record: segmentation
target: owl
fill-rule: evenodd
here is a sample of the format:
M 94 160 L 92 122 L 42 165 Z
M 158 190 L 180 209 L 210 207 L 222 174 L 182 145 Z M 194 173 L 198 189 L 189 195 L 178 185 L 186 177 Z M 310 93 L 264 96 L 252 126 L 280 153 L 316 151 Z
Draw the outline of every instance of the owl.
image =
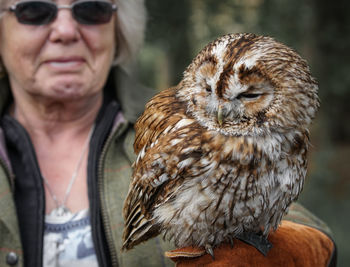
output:
M 133 167 L 133 176 L 123 210 L 125 222 L 123 237 L 123 249 L 127 250 L 144 241 L 161 233 L 178 247 L 193 246 L 204 247 L 211 255 L 214 247 L 250 233 L 266 238 L 270 231 L 276 230 L 289 205 L 296 200 L 303 186 L 307 168 L 307 154 L 309 142 L 308 128 L 319 106 L 317 83 L 310 73 L 307 63 L 293 50 L 269 37 L 250 34 L 227 34 L 208 44 L 194 59 L 184 72 L 183 78 L 177 86 L 162 91 L 148 102 L 144 112 L 135 125 L 136 134 L 134 147 L 137 157 Z

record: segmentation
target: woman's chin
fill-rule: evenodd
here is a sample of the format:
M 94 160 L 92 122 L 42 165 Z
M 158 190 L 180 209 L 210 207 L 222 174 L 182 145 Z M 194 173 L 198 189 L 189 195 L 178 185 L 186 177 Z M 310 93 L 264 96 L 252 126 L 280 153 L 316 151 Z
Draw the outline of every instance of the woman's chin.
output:
M 83 99 L 91 95 L 91 90 L 80 84 L 55 84 L 54 86 L 45 88 L 39 93 L 40 97 L 48 99 L 55 101 L 76 101 L 80 99 Z

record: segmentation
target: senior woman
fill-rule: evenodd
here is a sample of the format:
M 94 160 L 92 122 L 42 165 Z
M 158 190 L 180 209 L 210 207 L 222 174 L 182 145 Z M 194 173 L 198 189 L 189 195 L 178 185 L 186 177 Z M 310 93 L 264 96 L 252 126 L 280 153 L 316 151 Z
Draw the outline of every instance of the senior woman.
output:
M 33 266 L 164 266 L 171 262 L 163 257 L 166 244 L 155 238 L 127 253 L 120 253 L 122 227 L 122 207 L 131 174 L 130 164 L 133 160 L 132 144 L 133 140 L 132 124 L 142 110 L 149 91 L 133 83 L 121 69 L 112 66 L 125 64 L 135 53 L 142 42 L 145 21 L 143 0 L 96 0 L 18 1 L 2 0 L 0 26 L 1 83 L 0 88 L 1 127 L 0 132 L 0 265 Z

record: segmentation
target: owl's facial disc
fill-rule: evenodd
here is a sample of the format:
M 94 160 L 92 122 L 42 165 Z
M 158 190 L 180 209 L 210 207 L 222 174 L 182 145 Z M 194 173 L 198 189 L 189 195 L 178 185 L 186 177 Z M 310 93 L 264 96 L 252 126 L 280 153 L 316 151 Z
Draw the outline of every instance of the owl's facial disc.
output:
M 247 84 L 243 84 L 236 80 L 235 82 L 230 82 L 224 91 L 223 95 L 219 96 L 216 92 L 215 83 L 211 83 L 207 81 L 200 86 L 202 88 L 199 94 L 196 94 L 194 98 L 198 99 L 195 104 L 203 103 L 207 114 L 207 116 L 214 118 L 218 127 L 223 127 L 231 125 L 237 125 L 244 121 L 246 122 L 257 117 L 255 116 L 268 107 L 273 98 L 274 90 L 272 84 L 265 80 L 257 82 L 255 81 Z
M 244 84 L 238 82 L 232 83 L 225 89 L 225 93 L 220 97 L 218 98 L 216 110 L 217 122 L 219 127 L 225 127 L 225 125 L 237 125 L 243 122 L 254 121 L 258 114 L 267 110 L 273 98 L 274 92 L 274 88 L 271 83 L 265 80 L 261 80 L 260 82 L 255 82 Z
M 239 64 L 233 66 L 230 74 L 224 77 L 224 82 L 221 81 L 220 93 L 218 101 L 222 103 L 222 112 L 223 116 L 222 120 L 224 124 L 225 120 L 230 124 L 238 124 L 244 121 L 246 122 L 251 120 L 254 121 L 258 114 L 266 111 L 272 102 L 275 90 L 275 87 L 267 76 L 254 64 L 248 67 L 244 64 Z M 227 70 L 226 73 L 230 73 Z

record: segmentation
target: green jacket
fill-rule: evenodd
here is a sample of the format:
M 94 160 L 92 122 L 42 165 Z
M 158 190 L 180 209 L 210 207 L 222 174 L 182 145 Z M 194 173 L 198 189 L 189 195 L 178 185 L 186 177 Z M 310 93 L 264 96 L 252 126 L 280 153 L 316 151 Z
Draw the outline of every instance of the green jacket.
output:
M 116 87 L 122 89 L 117 92 L 117 98 L 122 107 L 123 113 L 126 120 L 113 129 L 106 142 L 99 161 L 100 171 L 98 177 L 98 189 L 100 193 L 100 199 L 103 223 L 108 246 L 110 250 L 113 266 L 173 266 L 174 264 L 168 259 L 164 257 L 164 251 L 172 248 L 169 244 L 163 241 L 161 237 L 156 238 L 138 246 L 133 250 L 126 252 L 121 252 L 121 239 L 123 227 L 122 209 L 124 200 L 128 191 L 131 174 L 131 165 L 135 156 L 132 148 L 134 133 L 132 125 L 143 110 L 145 102 L 154 92 L 146 88 L 138 86 L 130 80 L 127 77 L 120 69 L 112 70 L 116 75 L 114 75 Z M 0 238 L 0 266 L 8 266 L 7 261 L 18 262 L 13 266 L 23 266 L 22 248 L 15 206 L 13 198 L 13 190 L 14 178 L 12 170 L 5 148 L 5 142 L 2 129 L 0 129 Z M 9 89 L 6 82 L 3 79 L 0 83 L 0 110 L 3 110 L 9 95 Z

